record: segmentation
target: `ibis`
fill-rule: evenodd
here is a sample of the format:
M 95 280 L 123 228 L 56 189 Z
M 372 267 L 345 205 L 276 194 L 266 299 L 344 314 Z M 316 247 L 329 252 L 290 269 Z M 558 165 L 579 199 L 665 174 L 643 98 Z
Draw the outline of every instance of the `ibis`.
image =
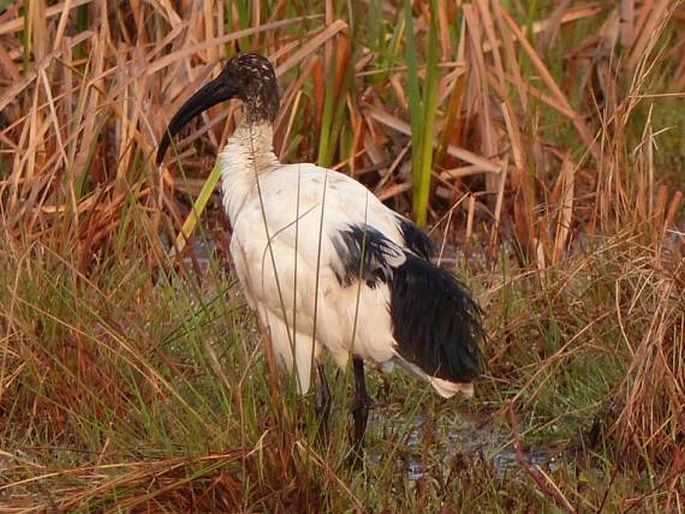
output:
M 426 380 L 441 397 L 449 398 L 458 392 L 472 396 L 474 380 L 482 373 L 484 361 L 480 347 L 484 337 L 482 311 L 459 279 L 431 261 L 432 245 L 429 237 L 410 221 L 386 206 L 363 185 L 343 173 L 308 163 L 282 164 L 273 151 L 273 124 L 279 110 L 279 89 L 271 62 L 257 53 L 237 52 L 220 74 L 190 97 L 172 119 L 159 143 L 156 160 L 159 166 L 174 136 L 187 122 L 215 104 L 235 98 L 244 102 L 243 118 L 217 156 L 221 172 L 222 203 L 233 230 L 229 250 L 248 305 L 256 311 L 267 332 L 279 365 L 296 377 L 299 393 L 306 394 L 315 383 L 315 408 L 325 427 L 330 410 L 330 397 L 321 357 L 327 352 L 342 369 L 352 362 L 356 387 L 352 404 L 354 444 L 361 448 L 371 402 L 365 386 L 364 361 L 387 371 L 397 362 L 414 375 Z

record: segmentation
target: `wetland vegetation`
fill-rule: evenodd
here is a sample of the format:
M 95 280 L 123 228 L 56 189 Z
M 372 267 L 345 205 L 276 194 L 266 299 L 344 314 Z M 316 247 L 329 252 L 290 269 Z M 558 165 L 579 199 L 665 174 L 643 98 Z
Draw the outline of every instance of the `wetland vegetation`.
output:
M 34 1 L 0 2 L 0 488 L 0 510 L 7 512 L 79 511 L 458 512 L 684 512 L 685 508 L 685 219 L 681 192 L 685 181 L 685 8 L 682 2 L 473 1 L 253 2 Z M 356 177 L 392 207 L 423 224 L 441 250 L 442 264 L 460 272 L 485 310 L 487 373 L 477 384 L 475 398 L 444 400 L 400 370 L 389 377 L 369 372 L 369 389 L 375 401 L 366 439 L 367 453 L 362 470 L 348 467 L 350 374 L 330 371 L 333 401 L 331 444 L 318 447 L 311 397 L 299 398 L 291 381 L 279 381 L 264 355 L 264 339 L 244 301 L 227 250 L 230 233 L 210 177 L 216 153 L 241 114 L 237 103 L 215 108 L 183 134 L 163 168 L 154 166 L 154 150 L 172 113 L 234 53 L 234 44 L 269 55 L 281 81 L 282 105 L 276 124 L 275 147 L 283 162 L 313 161 Z

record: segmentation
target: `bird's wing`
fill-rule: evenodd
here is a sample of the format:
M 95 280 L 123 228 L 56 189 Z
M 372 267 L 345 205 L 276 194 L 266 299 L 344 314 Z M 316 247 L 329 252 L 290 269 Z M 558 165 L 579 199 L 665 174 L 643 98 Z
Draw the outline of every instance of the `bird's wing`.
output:
M 365 187 L 347 176 L 309 164 L 282 165 L 259 175 L 259 186 L 245 202 L 233 222 L 232 252 L 238 273 L 251 306 L 265 312 L 275 313 L 289 325 L 306 334 L 314 333 L 315 317 L 321 315 L 323 302 L 351 286 L 360 276 L 370 287 L 386 281 L 390 272 L 388 267 L 404 261 L 404 236 L 400 217 L 386 207 Z
M 430 244 L 427 237 L 410 222 L 385 206 L 372 192 L 355 180 L 343 174 L 309 164 L 285 165 L 277 170 L 279 181 L 267 176 L 262 184 L 262 194 L 268 203 L 268 224 L 273 238 L 284 244 L 289 244 L 304 260 L 320 269 L 328 267 L 335 275 L 341 286 L 349 286 L 357 276 L 373 282 L 390 272 L 383 267 L 400 265 L 404 258 L 404 250 L 410 251 L 422 257 L 427 257 Z M 281 177 L 288 177 L 286 185 Z

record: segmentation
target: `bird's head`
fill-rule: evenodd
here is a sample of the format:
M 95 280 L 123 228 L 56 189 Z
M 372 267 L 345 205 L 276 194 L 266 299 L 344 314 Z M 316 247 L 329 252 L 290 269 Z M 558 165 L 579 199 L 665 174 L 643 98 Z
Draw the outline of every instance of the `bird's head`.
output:
M 279 99 L 278 86 L 274 70 L 270 62 L 264 57 L 255 53 L 240 53 L 229 61 L 219 76 L 201 88 L 188 100 L 184 104 L 174 116 L 166 129 L 158 147 L 156 161 L 158 165 L 162 162 L 165 153 L 174 135 L 193 118 L 218 103 L 234 98 L 242 100 L 245 104 L 246 123 L 274 122 L 279 108 Z

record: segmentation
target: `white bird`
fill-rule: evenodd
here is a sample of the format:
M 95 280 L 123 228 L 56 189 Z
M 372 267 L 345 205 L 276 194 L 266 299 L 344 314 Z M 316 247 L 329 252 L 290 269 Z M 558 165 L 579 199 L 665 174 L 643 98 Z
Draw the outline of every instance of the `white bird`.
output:
M 365 187 L 344 174 L 309 163 L 281 164 L 272 150 L 273 124 L 279 108 L 278 84 L 271 63 L 256 53 L 240 53 L 231 59 L 219 76 L 196 92 L 174 116 L 158 147 L 157 164 L 161 163 L 172 138 L 189 120 L 215 104 L 236 97 L 244 102 L 244 120 L 236 129 L 218 156 L 222 179 L 223 204 L 233 229 L 230 251 L 249 306 L 254 309 L 269 332 L 273 350 L 281 367 L 295 372 L 300 393 L 308 393 L 313 368 L 316 386 L 315 406 L 325 428 L 331 401 L 320 357 L 325 349 L 342 369 L 352 357 L 356 388 L 353 407 L 355 446 L 361 447 L 370 405 L 365 385 L 363 359 L 387 370 L 397 361 L 410 371 L 429 382 L 442 397 L 449 398 L 457 392 L 473 395 L 473 382 L 483 369 L 481 311 L 457 279 L 430 261 L 431 240 L 410 221 L 388 208 Z

